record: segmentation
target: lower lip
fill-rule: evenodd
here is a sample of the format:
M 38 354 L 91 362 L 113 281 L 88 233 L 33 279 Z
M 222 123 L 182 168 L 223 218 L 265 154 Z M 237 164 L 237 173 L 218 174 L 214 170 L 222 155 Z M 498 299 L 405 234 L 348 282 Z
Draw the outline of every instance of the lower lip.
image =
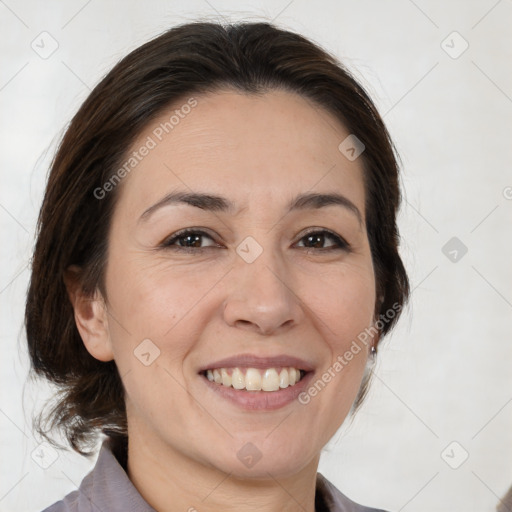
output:
M 224 386 L 208 380 L 205 375 L 199 375 L 206 385 L 220 396 L 228 400 L 244 410 L 275 410 L 283 407 L 295 401 L 300 394 L 307 388 L 313 376 L 314 372 L 308 372 L 299 382 L 292 386 L 276 391 L 258 391 L 238 390 L 232 387 Z

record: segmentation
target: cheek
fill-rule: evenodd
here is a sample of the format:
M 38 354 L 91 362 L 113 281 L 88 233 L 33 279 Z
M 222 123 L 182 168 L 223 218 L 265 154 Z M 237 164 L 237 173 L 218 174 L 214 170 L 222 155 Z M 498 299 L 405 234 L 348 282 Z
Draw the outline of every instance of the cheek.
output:
M 214 295 L 215 285 L 221 282 L 223 277 L 228 271 L 221 266 L 199 265 L 191 269 L 157 257 L 150 263 L 149 257 L 136 254 L 128 258 L 118 258 L 119 264 L 111 267 L 107 275 L 107 288 L 109 292 L 109 305 L 112 313 L 109 326 L 116 362 L 123 373 L 133 368 L 139 370 L 140 363 L 133 355 L 143 340 L 149 339 L 160 351 L 159 357 L 164 357 L 155 363 L 183 360 L 193 347 L 193 340 L 199 340 L 207 322 L 211 319 L 212 309 L 205 310 L 209 302 L 209 294 Z
M 113 308 L 126 323 L 127 330 L 145 336 L 163 337 L 173 326 L 187 315 L 208 291 L 211 286 L 222 277 L 221 269 L 209 267 L 191 269 L 184 266 L 166 261 L 164 257 L 135 254 L 120 259 L 120 264 L 111 267 L 107 276 L 107 288 L 109 292 L 109 301 Z
M 356 272 L 353 266 L 350 271 L 334 273 L 320 280 L 314 280 L 309 286 L 311 294 L 308 305 L 313 313 L 309 316 L 316 323 L 315 328 L 321 335 L 323 345 L 329 353 L 314 379 L 299 398 L 300 403 L 309 408 L 308 416 L 318 418 L 313 428 L 315 435 L 325 444 L 335 433 L 346 418 L 359 390 L 368 358 L 369 339 L 366 345 L 357 338 L 361 333 L 366 331 L 372 323 L 375 300 L 375 287 L 372 267 L 360 267 Z
M 308 281 L 304 286 L 306 291 L 305 296 L 309 306 L 318 318 L 318 329 L 325 334 L 324 338 L 328 340 L 332 351 L 337 354 L 346 349 L 345 347 L 372 323 L 376 296 L 373 268 L 371 263 L 359 266 L 341 267 L 336 271 Z
M 367 361 L 371 338 L 361 334 L 368 332 L 368 328 L 372 325 L 376 295 L 372 265 L 370 261 L 361 265 L 347 267 L 309 282 L 307 295 L 309 297 L 308 305 L 312 312 L 311 318 L 316 324 L 316 328 L 320 333 L 329 354 L 324 366 L 317 377 L 321 382 L 312 386 L 317 389 L 311 389 L 313 395 L 321 394 L 322 398 L 318 400 L 317 407 L 328 407 L 324 417 L 329 417 L 334 425 L 338 425 L 347 414 L 358 391 Z
M 168 411 L 159 405 L 167 404 L 173 412 L 177 424 L 182 415 L 180 411 L 193 410 L 194 404 L 188 395 L 181 393 L 185 382 L 182 363 L 193 348 L 195 340 L 199 339 L 211 312 L 204 309 L 208 302 L 205 298 L 212 287 L 219 279 L 217 270 L 193 272 L 161 261 L 149 264 L 147 259 L 135 257 L 111 268 L 107 281 L 109 299 L 115 318 L 109 324 L 115 359 L 126 390 L 127 405 L 138 410 L 138 415 L 167 417 Z M 142 356 L 148 352 L 149 365 L 145 366 Z

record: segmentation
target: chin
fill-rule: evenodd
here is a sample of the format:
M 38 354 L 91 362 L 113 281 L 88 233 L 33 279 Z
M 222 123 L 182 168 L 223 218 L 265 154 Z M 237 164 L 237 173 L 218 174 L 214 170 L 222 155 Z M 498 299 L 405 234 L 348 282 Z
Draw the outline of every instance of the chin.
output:
M 290 436 L 285 440 L 282 435 L 271 440 L 263 435 L 259 438 L 247 436 L 242 440 L 238 440 L 233 443 L 229 454 L 218 460 L 218 451 L 214 456 L 217 460 L 214 466 L 234 478 L 243 479 L 268 480 L 270 478 L 282 479 L 290 477 L 298 473 L 315 459 L 315 453 L 310 439 L 308 443 Z

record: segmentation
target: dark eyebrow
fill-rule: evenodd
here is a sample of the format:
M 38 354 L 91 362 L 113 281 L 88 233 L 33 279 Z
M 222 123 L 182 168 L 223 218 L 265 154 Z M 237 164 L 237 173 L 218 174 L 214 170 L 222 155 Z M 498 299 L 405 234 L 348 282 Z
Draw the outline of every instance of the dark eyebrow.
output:
M 294 200 L 292 200 L 288 206 L 288 211 L 307 209 L 318 209 L 333 205 L 341 206 L 353 213 L 357 218 L 361 226 L 363 222 L 361 213 L 355 204 L 346 197 L 337 193 L 306 193 L 298 195 Z
M 139 219 L 139 221 L 148 219 L 153 212 L 161 207 L 173 204 L 186 204 L 205 210 L 216 212 L 229 212 L 234 211 L 235 207 L 234 203 L 220 196 L 200 193 L 171 192 L 146 210 L 144 212 Z
M 156 203 L 143 212 L 139 220 L 147 220 L 154 211 L 164 206 L 175 204 L 187 204 L 205 210 L 215 212 L 234 212 L 236 208 L 234 203 L 223 197 L 215 195 L 200 193 L 189 193 L 176 191 L 168 194 Z M 305 193 L 299 195 L 290 202 L 287 207 L 287 213 L 295 210 L 314 209 L 318 209 L 333 205 L 342 206 L 357 216 L 360 225 L 362 225 L 362 217 L 361 213 L 354 203 L 344 196 L 337 193 Z

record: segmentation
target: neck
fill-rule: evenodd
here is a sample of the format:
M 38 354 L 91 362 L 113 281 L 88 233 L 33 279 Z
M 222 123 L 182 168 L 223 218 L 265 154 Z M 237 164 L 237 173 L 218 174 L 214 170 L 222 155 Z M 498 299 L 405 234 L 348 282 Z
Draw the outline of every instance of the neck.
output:
M 319 455 L 297 473 L 289 476 L 282 477 L 268 473 L 268 478 L 246 478 L 224 472 L 193 459 L 166 444 L 161 444 L 151 436 L 129 435 L 127 473 L 134 486 L 146 501 L 158 512 L 213 512 L 218 510 L 244 512 L 288 512 L 300 510 L 304 512 L 315 512 L 316 475 L 319 461 Z

